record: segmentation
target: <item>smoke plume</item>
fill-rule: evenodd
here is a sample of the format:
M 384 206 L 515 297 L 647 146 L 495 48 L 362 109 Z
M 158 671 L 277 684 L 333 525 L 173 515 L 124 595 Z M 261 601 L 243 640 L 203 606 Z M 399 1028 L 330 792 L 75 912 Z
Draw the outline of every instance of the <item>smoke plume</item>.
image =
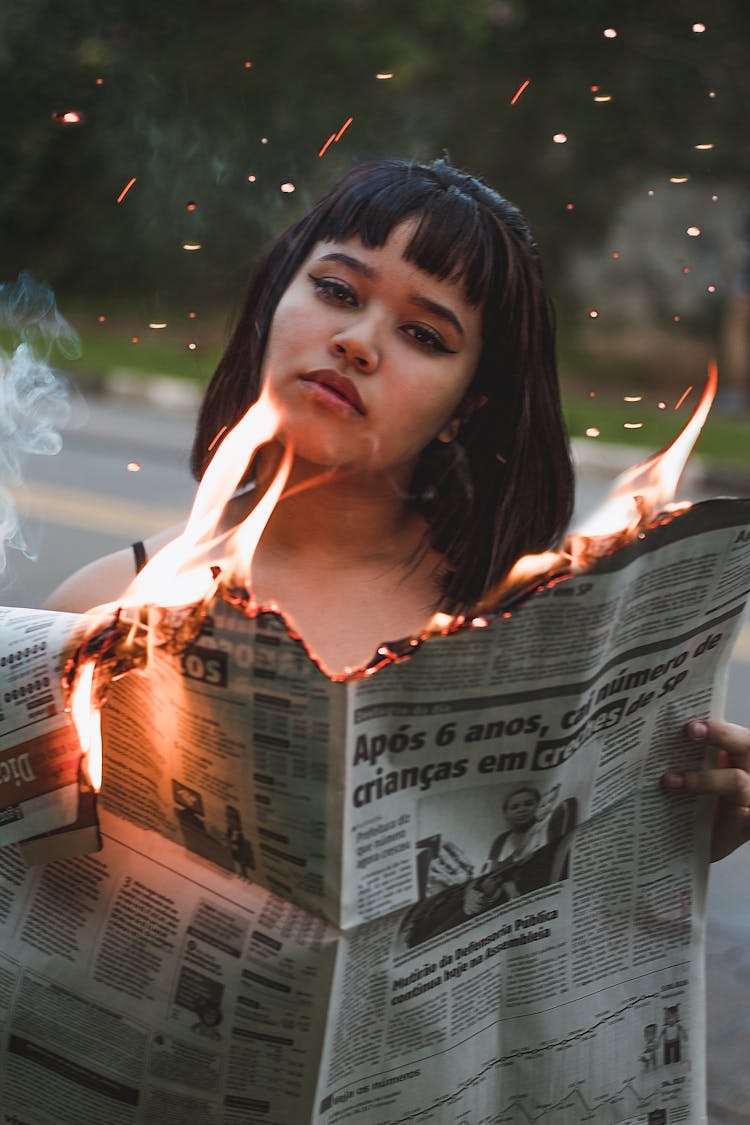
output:
M 27 544 L 20 524 L 11 490 L 22 485 L 24 467 L 27 457 L 32 454 L 49 456 L 58 453 L 62 446 L 61 432 L 69 421 L 72 413 L 70 386 L 65 378 L 53 370 L 50 361 L 55 351 L 68 358 L 75 358 L 80 352 L 78 336 L 59 313 L 52 291 L 45 285 L 22 273 L 17 280 L 0 285 L 0 439 L 0 574 L 6 568 L 8 548 L 15 548 L 29 557 L 34 557 Z

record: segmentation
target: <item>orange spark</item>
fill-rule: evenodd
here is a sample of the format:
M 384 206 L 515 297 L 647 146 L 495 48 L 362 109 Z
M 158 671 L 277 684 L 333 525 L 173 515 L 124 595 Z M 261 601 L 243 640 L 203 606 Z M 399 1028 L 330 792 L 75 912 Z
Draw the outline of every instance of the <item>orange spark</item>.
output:
M 126 468 L 128 472 L 136 472 L 140 471 L 141 467 L 140 463 L 136 461 L 132 461 L 127 464 Z
M 136 182 L 136 177 L 132 177 L 122 190 L 115 201 L 120 204 L 123 200 L 127 194 Z
M 679 409 L 693 389 L 691 384 L 685 391 L 680 398 L 674 407 L 675 411 Z
M 336 134 L 335 133 L 331 133 L 317 154 L 319 158 L 323 156 L 327 150 L 330 145 L 334 142 Z
M 227 430 L 227 426 L 224 424 L 214 437 L 208 447 L 208 452 L 212 451 L 215 446 L 222 436 Z
M 353 117 L 350 115 L 340 128 L 337 134 L 335 135 L 334 140 L 337 143 L 345 132 L 353 122 Z
M 627 429 L 639 429 L 643 427 L 643 422 L 637 422 L 635 423 L 623 423 L 623 427 Z
M 600 430 L 596 427 L 590 427 L 586 429 L 585 433 L 587 437 L 594 438 L 600 436 Z
M 510 102 L 511 105 L 515 105 L 521 96 L 531 83 L 531 79 L 526 78 L 522 83 L 516 91 L 512 98 Z

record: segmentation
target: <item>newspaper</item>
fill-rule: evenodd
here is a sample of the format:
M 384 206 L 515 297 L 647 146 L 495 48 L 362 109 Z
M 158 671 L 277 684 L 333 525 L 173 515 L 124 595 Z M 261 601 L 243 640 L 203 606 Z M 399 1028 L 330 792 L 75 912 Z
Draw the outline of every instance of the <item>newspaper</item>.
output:
M 172 1122 L 285 1125 L 524 1122 L 669 1123 L 706 1121 L 702 952 L 710 807 L 663 795 L 658 780 L 668 765 L 699 766 L 702 751 L 682 735 L 688 717 L 722 713 L 724 673 L 750 588 L 750 501 L 710 501 L 660 525 L 577 576 L 550 581 L 519 603 L 446 636 L 382 647 L 372 675 L 333 683 L 274 613 L 249 618 L 225 599 L 212 602 L 198 636 L 181 651 L 156 648 L 148 668 L 113 682 L 103 714 L 102 852 L 27 870 L 13 844 L 0 849 L 0 1015 L 3 1040 L 0 1099 L 6 1120 L 38 1125 Z M 78 619 L 6 610 L 0 621 L 2 652 L 25 650 L 24 628 L 44 634 L 50 686 Z M 47 716 L 2 714 L 2 763 L 26 745 L 33 773 L 35 738 L 65 730 L 54 689 Z M 15 800 L 15 840 L 27 806 Z

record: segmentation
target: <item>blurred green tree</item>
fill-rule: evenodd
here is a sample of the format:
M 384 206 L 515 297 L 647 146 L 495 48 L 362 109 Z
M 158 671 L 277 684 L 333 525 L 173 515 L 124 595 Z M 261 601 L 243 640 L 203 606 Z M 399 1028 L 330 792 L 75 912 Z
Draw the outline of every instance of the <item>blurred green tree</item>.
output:
M 682 174 L 711 183 L 750 183 L 747 107 L 750 102 L 750 8 L 740 0 L 713 3 L 702 33 L 680 0 L 613 6 L 600 0 L 461 0 L 224 0 L 162 5 L 142 0 L 72 0 L 64 6 L 48 0 L 6 0 L 0 12 L 0 97 L 6 110 L 0 137 L 0 272 L 4 278 L 27 268 L 68 293 L 117 295 L 142 302 L 152 316 L 176 300 L 224 301 L 236 291 L 259 247 L 312 201 L 340 171 L 357 161 L 384 154 L 431 158 L 446 151 L 455 162 L 487 178 L 526 210 L 554 274 L 570 247 L 600 237 L 617 202 L 652 179 Z M 352 125 L 318 157 L 318 152 L 351 116 Z M 120 203 L 115 201 L 133 176 L 137 181 Z M 526 78 L 531 82 L 512 106 L 511 100 Z M 80 123 L 64 121 L 66 110 L 81 115 Z

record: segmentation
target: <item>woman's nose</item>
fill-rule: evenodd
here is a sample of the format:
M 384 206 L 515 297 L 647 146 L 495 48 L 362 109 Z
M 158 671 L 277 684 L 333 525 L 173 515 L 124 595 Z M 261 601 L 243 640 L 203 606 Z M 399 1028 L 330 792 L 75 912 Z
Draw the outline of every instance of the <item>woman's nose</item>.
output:
M 338 333 L 331 338 L 330 347 L 331 352 L 336 358 L 343 359 L 359 371 L 365 373 L 372 373 L 376 370 L 378 363 L 378 351 L 374 341 L 370 339 L 365 331 L 352 328 Z

